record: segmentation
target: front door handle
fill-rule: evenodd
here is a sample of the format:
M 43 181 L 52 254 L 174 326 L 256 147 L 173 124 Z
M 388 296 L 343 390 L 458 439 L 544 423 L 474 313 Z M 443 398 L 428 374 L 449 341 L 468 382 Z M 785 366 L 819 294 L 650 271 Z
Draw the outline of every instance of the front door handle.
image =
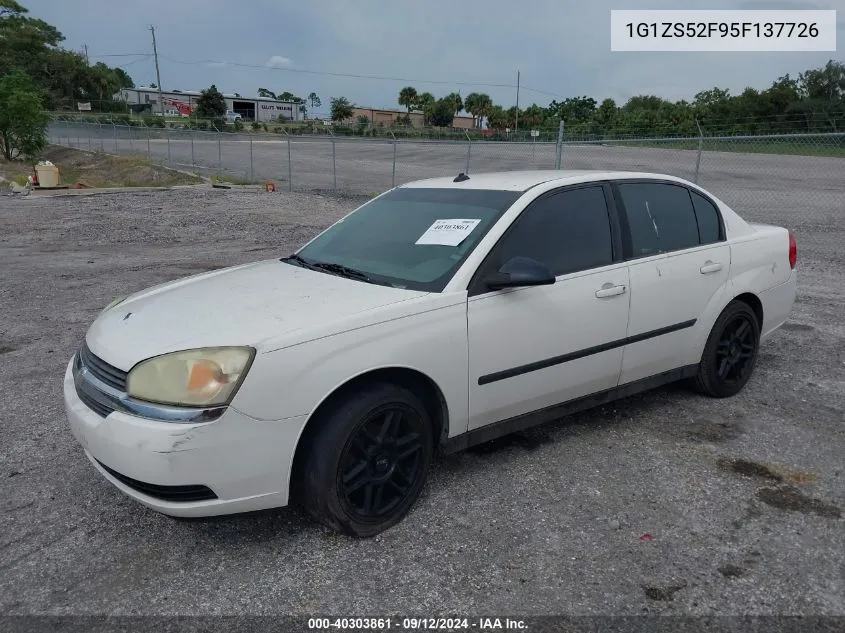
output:
M 603 298 L 615 296 L 625 293 L 626 289 L 626 285 L 614 285 L 611 283 L 606 283 L 594 294 L 598 298 Z
M 699 269 L 702 274 L 707 274 L 717 272 L 722 269 L 722 264 L 717 262 L 713 262 L 709 260 Z

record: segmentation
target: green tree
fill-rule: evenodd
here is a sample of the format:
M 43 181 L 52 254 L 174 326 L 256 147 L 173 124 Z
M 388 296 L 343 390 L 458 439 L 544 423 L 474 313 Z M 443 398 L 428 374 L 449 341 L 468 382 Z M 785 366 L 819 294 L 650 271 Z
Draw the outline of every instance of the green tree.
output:
M 49 49 L 57 47 L 64 40 L 64 36 L 54 27 L 41 20 L 28 17 L 28 10 L 14 0 L 0 0 L 0 76 L 15 68 L 24 69 L 31 77 L 42 62 L 42 55 Z
M 474 92 L 467 95 L 464 101 L 464 109 L 474 117 L 474 127 L 481 128 L 485 116 L 488 116 L 493 105 L 491 98 L 487 95 L 483 93 L 476 93 Z
M 831 102 L 835 103 L 842 100 L 845 95 L 845 63 L 829 60 L 823 68 L 811 69 L 799 74 L 798 85 L 803 97 L 814 100 Z
M 17 70 L 0 77 L 0 151 L 5 159 L 12 160 L 22 156 L 31 161 L 47 146 L 46 131 L 49 122 L 49 117 L 44 110 L 41 96 L 26 73 L 21 70 Z
M 487 122 L 488 128 L 499 131 L 501 131 L 509 127 L 508 122 L 508 115 L 502 107 L 498 105 L 492 105 L 487 114 Z
M 208 89 L 201 91 L 201 95 L 197 100 L 195 112 L 198 118 L 211 119 L 224 119 L 227 109 L 225 99 L 213 83 Z
M 417 91 L 414 87 L 408 86 L 400 89 L 398 100 L 398 104 L 406 107 L 409 114 L 413 108 L 417 106 L 417 98 L 418 96 Z
M 436 101 L 431 110 L 430 124 L 437 127 L 451 127 L 453 123 L 455 114 L 454 109 L 454 102 L 447 98 L 443 98 Z
M 536 104 L 532 104 L 531 106 L 524 110 L 524 112 L 520 113 L 520 121 L 523 122 L 526 127 L 533 128 L 539 127 L 543 122 L 545 118 L 545 110 Z
M 600 133 L 606 134 L 612 131 L 617 121 L 618 109 L 616 103 L 613 99 L 607 98 L 602 101 L 596 112 L 596 122 Z
M 311 92 L 308 96 L 309 103 L 312 109 L 321 107 L 321 100 L 315 92 Z
M 262 98 L 267 98 L 277 100 L 276 94 L 269 90 L 265 88 L 259 88 L 257 92 L 258 96 Z
M 430 121 L 433 114 L 433 111 L 437 100 L 431 92 L 425 92 L 417 95 L 415 108 L 423 112 L 424 121 L 424 125 L 431 125 Z M 407 117 L 410 125 L 410 117 L 408 113 Z
M 479 120 L 478 111 L 479 100 L 480 94 L 475 92 L 470 92 L 464 100 L 464 108 L 473 118 L 473 127 L 479 127 L 478 120 Z
M 353 117 L 354 106 L 346 97 L 338 97 L 336 98 L 331 98 L 331 104 L 330 111 L 332 121 L 338 122 L 348 120 Z
M 453 92 L 443 98 L 453 104 L 453 113 L 455 117 L 458 113 L 464 109 L 464 103 L 461 96 L 458 92 Z
M 30 18 L 26 9 L 16 0 L 0 0 L 0 77 L 14 69 L 20 69 L 27 73 L 37 89 L 41 90 L 45 98 L 45 106 L 52 109 L 76 107 L 75 100 L 90 100 L 97 109 L 115 110 L 113 94 L 121 88 L 135 86 L 130 77 L 123 69 L 111 68 L 101 63 L 90 66 L 81 54 L 60 48 L 65 38 L 55 27 L 39 19 Z

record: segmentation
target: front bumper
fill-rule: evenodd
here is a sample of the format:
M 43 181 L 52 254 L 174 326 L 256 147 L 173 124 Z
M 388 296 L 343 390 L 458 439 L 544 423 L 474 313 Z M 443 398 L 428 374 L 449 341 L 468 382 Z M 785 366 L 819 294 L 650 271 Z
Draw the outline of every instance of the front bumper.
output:
M 64 395 L 66 414 L 72 432 L 97 470 L 123 493 L 150 508 L 172 516 L 195 517 L 237 513 L 287 505 L 292 462 L 297 441 L 306 422 L 307 415 L 273 421 L 258 421 L 230 407 L 216 421 L 195 423 L 176 423 L 151 420 L 115 410 L 104 418 L 84 404 L 76 393 L 71 361 L 67 367 L 64 379 Z M 203 494 L 203 486 L 212 494 Z

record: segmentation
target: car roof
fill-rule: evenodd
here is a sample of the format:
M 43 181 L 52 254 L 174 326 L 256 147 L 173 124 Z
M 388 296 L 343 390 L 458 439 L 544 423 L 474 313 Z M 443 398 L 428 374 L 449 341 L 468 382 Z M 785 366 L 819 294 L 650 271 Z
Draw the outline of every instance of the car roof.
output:
M 401 185 L 402 188 L 453 188 L 510 191 L 522 192 L 543 183 L 558 181 L 562 184 L 575 184 L 600 180 L 634 178 L 660 179 L 682 181 L 682 179 L 666 174 L 626 171 L 582 170 L 527 170 L 525 171 L 509 171 L 469 174 L 469 179 L 457 182 L 453 182 L 457 175 L 420 180 Z

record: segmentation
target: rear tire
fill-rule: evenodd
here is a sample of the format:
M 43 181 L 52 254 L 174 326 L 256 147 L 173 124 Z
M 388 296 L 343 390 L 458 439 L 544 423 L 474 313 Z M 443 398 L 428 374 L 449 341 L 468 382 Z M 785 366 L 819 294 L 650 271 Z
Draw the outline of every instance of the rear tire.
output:
M 696 390 L 711 397 L 720 398 L 730 397 L 740 392 L 749 380 L 755 365 L 759 347 L 760 335 L 760 326 L 755 313 L 748 305 L 740 301 L 734 301 L 728 305 L 716 321 L 709 336 L 693 383 Z
M 304 447 L 306 453 L 296 474 L 299 501 L 311 517 L 330 528 L 358 537 L 372 537 L 391 527 L 403 519 L 418 498 L 424 486 L 434 451 L 433 425 L 425 407 L 416 395 L 407 389 L 386 383 L 376 383 L 337 401 L 312 422 L 317 425 L 315 433 Z

